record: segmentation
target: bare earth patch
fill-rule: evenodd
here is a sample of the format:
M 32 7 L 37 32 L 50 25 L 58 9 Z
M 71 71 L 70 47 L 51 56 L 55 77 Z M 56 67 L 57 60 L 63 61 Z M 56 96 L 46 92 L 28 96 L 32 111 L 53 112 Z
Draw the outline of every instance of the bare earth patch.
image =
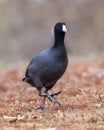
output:
M 21 81 L 24 75 L 25 67 L 27 67 L 23 64 L 21 64 L 13 68 L 5 68 L 5 70 L 1 71 L 0 78 L 0 130 L 30 130 L 28 129 L 35 130 L 104 130 L 104 58 L 101 58 L 103 59 L 92 61 L 90 61 L 75 63 L 69 65 L 65 74 L 64 75 L 53 88 L 49 93 L 56 92 L 61 89 L 62 93 L 58 96 L 57 97 L 58 101 L 62 104 L 60 108 L 56 105 L 52 103 L 47 100 L 46 104 L 46 108 L 42 111 L 40 110 L 36 110 L 36 107 L 40 105 L 42 101 L 42 98 L 38 96 L 38 91 L 34 88 L 27 84 Z

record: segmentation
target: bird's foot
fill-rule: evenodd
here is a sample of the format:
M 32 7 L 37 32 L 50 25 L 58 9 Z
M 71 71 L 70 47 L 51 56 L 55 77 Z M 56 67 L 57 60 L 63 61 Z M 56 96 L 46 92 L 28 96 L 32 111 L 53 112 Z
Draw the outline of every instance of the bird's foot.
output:
M 59 105 L 60 107 L 60 104 L 54 96 L 48 95 L 47 98 L 52 102 Z
M 42 105 L 37 108 L 38 111 L 39 109 L 42 110 L 45 108 L 45 101 L 46 97 L 52 102 L 59 105 L 60 107 L 60 104 L 54 96 L 56 96 L 61 93 L 61 91 L 51 94 L 47 93 L 43 93 L 43 95 L 40 90 L 39 95 L 39 96 L 44 97 L 44 100 Z
M 60 94 L 62 92 L 60 91 L 52 94 L 48 94 L 47 97 L 50 101 L 54 103 L 59 105 L 60 107 L 60 104 L 54 96 Z

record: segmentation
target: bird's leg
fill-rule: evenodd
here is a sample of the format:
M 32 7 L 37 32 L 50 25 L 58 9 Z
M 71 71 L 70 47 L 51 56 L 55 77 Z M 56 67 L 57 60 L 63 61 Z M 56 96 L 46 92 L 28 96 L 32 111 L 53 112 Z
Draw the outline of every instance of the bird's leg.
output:
M 43 95 L 41 91 L 39 91 L 39 96 L 44 97 L 42 105 L 37 108 L 38 109 L 39 109 L 43 110 L 45 107 L 45 102 L 47 95 L 47 90 Z
M 40 96 L 42 97 L 47 96 L 47 92 L 43 93 L 40 91 L 39 92 L 39 96 Z
M 38 109 L 39 109 L 43 110 L 45 107 L 45 103 L 46 97 L 45 95 L 43 101 L 42 105 L 37 108 Z
M 37 108 L 38 109 L 39 109 L 43 110 L 45 107 L 46 96 L 51 102 L 58 104 L 60 107 L 60 104 L 54 96 L 60 94 L 61 92 L 61 91 L 51 94 L 47 93 L 48 90 L 46 90 L 45 93 L 41 93 L 43 92 L 39 91 L 39 96 L 44 97 L 42 105 Z

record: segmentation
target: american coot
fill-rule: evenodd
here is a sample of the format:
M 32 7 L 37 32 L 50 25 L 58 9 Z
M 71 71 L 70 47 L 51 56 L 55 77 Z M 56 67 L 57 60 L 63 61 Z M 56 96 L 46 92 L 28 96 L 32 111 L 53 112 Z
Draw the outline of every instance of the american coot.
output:
M 30 84 L 34 87 L 38 89 L 39 93 L 39 96 L 44 97 L 44 99 L 42 105 L 36 109 L 40 109 L 43 110 L 45 106 L 45 103 L 46 97 L 52 102 L 56 103 L 60 105 L 60 104 L 56 99 L 54 96 L 60 94 L 61 92 L 61 91 L 51 94 L 48 93 L 48 90 L 50 90 L 60 78 L 64 73 L 66 69 L 68 62 L 66 49 L 64 45 L 64 39 L 66 30 L 67 32 L 66 25 L 64 22 L 58 22 L 60 23 L 56 23 L 56 25 L 54 27 L 54 41 L 53 46 L 43 51 L 31 60 L 31 61 L 28 66 L 26 71 L 25 78 L 23 78 L 23 82 L 24 81 Z M 45 88 L 45 92 L 43 94 L 41 91 L 43 87 Z

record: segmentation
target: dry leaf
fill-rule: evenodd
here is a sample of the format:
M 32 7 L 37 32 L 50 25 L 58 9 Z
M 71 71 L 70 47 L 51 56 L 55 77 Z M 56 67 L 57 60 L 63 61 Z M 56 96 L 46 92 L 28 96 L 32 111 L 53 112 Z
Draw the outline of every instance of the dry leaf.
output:
M 17 117 L 9 116 L 3 116 L 3 117 L 6 121 L 13 122 L 17 120 Z
M 58 114 L 59 118 L 63 118 L 64 116 L 63 112 L 59 110 L 58 109 Z
M 20 115 L 18 115 L 17 118 L 17 120 L 22 121 L 23 121 L 25 117 Z

